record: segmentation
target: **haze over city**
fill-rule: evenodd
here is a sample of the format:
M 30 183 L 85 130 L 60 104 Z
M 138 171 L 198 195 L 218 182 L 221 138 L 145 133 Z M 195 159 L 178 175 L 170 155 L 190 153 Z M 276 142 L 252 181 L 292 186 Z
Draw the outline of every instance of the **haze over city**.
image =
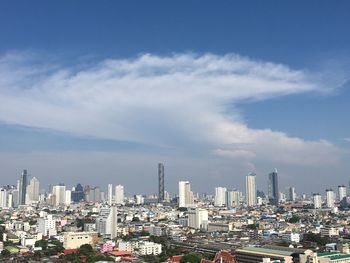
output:
M 40 180 L 41 185 L 64 183 L 71 186 L 81 183 L 106 187 L 108 183 L 123 184 L 129 194 L 157 192 L 157 166 L 159 162 L 165 163 L 165 182 L 167 191 L 176 194 L 179 180 L 189 180 L 196 192 L 213 193 L 215 186 L 224 185 L 244 190 L 246 174 L 256 172 L 257 188 L 266 192 L 268 174 L 276 167 L 279 172 L 280 190 L 293 185 L 299 193 L 310 193 L 349 183 L 349 163 L 350 129 L 348 117 L 350 96 L 350 55 L 349 3 L 343 2 L 334 3 L 320 1 L 279 3 L 273 2 L 220 2 L 214 7 L 207 1 L 108 2 L 96 6 L 89 2 L 69 1 L 49 2 L 43 1 L 27 2 L 3 1 L 0 6 L 0 176 L 2 184 L 14 184 L 24 168 Z

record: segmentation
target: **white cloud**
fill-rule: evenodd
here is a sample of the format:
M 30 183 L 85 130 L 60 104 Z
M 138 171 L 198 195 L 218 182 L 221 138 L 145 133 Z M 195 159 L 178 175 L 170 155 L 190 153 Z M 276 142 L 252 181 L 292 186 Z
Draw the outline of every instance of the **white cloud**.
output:
M 283 65 L 254 60 L 232 54 L 223 56 L 211 55 L 179 54 L 165 57 L 147 54 L 131 59 L 109 59 L 92 66 L 86 66 L 79 69 L 58 67 L 49 63 L 30 63 L 31 58 L 12 55 L 0 56 L 0 121 L 35 127 L 44 128 L 101 138 L 124 140 L 174 147 L 190 147 L 197 144 L 212 148 L 215 154 L 235 158 L 244 158 L 250 161 L 257 158 L 273 161 L 305 165 L 327 165 L 337 163 L 342 151 L 326 140 L 308 141 L 298 138 L 291 138 L 286 134 L 277 131 L 251 129 L 242 121 L 237 111 L 231 110 L 230 115 L 226 114 L 228 106 L 243 100 L 260 100 L 280 96 L 308 92 L 323 92 L 326 88 L 315 76 L 300 70 L 295 70 Z

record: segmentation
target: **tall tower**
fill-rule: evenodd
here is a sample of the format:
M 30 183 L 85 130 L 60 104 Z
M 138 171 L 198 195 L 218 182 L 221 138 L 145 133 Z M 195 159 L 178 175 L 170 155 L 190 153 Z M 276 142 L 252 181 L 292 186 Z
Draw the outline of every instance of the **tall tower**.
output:
M 251 206 L 249 207 L 256 205 L 256 174 L 254 173 L 249 173 L 246 177 L 246 200 L 247 206 Z
M 163 202 L 165 200 L 164 195 L 165 191 L 164 182 L 164 165 L 163 163 L 159 163 L 158 166 L 158 200 L 159 202 Z
M 23 170 L 21 177 L 19 181 L 19 205 L 25 205 L 26 198 L 27 180 L 27 170 Z
M 276 167 L 273 172 L 271 172 L 268 176 L 268 193 L 269 203 L 273 205 L 278 205 L 279 201 L 279 197 L 278 182 L 278 173 Z

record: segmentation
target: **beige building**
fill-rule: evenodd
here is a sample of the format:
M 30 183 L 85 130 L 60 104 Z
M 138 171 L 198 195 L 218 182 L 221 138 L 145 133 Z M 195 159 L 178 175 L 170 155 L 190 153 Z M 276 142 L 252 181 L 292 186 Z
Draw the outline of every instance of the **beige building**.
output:
M 63 247 L 66 249 L 76 249 L 85 244 L 89 244 L 94 247 L 97 241 L 98 236 L 97 232 L 65 232 L 64 235 Z

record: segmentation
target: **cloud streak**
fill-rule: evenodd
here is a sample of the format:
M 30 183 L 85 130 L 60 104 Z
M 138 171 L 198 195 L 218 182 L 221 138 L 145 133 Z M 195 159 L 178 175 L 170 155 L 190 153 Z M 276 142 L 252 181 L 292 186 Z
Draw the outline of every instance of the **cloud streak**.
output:
M 38 61 L 30 56 L 8 54 L 0 57 L 0 121 L 32 127 L 43 128 L 106 139 L 124 140 L 166 147 L 190 147 L 203 146 L 218 156 L 242 159 L 250 162 L 257 158 L 275 162 L 281 162 L 302 165 L 335 165 L 343 152 L 330 142 L 324 140 L 314 141 L 307 141 L 300 138 L 292 138 L 284 133 L 267 129 L 251 129 L 243 122 L 239 112 L 231 109 L 235 104 L 242 101 L 266 100 L 275 97 L 308 92 L 322 92 L 328 90 L 316 76 L 302 70 L 295 70 L 283 65 L 250 59 L 233 54 L 221 56 L 210 54 L 197 55 L 193 54 L 177 54 L 169 56 L 159 56 L 148 54 L 128 59 L 108 59 L 91 66 L 64 67 Z

